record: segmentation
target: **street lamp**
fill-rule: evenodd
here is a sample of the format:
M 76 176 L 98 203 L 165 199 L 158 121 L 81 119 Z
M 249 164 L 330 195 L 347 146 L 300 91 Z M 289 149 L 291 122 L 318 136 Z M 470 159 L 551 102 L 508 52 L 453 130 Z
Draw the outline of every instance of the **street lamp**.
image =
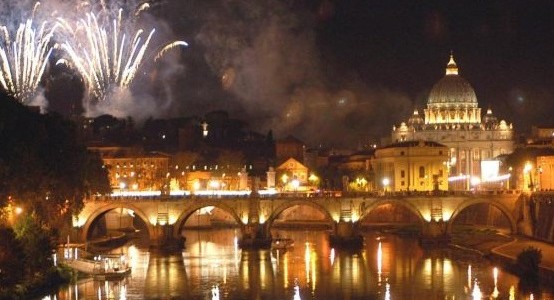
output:
M 474 189 L 478 187 L 477 186 L 481 183 L 481 179 L 479 177 L 473 176 L 472 178 L 471 176 L 470 182 L 472 186 Z
M 389 178 L 385 177 L 386 178 L 383 178 L 382 182 L 385 194 L 387 192 L 387 188 L 390 183 L 390 182 Z
M 299 188 L 300 183 L 298 179 L 293 179 L 291 182 L 291 184 L 295 192 L 297 192 L 298 186 Z

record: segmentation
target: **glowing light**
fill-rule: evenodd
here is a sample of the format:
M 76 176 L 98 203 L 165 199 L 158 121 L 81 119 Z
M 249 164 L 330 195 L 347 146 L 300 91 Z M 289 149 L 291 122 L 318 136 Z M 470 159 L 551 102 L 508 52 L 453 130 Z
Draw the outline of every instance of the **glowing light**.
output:
M 154 60 L 156 61 L 162 57 L 163 57 L 164 54 L 171 49 L 180 46 L 187 47 L 188 45 L 189 44 L 183 41 L 176 41 L 169 44 L 162 48 L 163 49 L 159 51 Z M 207 134 L 207 130 L 206 133 L 204 136 L 208 135 Z
M 512 285 L 509 290 L 509 300 L 515 300 L 515 287 Z
M 47 22 L 43 22 L 39 27 L 35 27 L 32 17 L 20 23 L 13 39 L 7 27 L 5 26 L 0 26 L 0 30 L 2 39 L 0 43 L 0 83 L 6 92 L 17 99 L 22 103 L 29 104 L 32 99 L 36 94 L 37 89 L 41 80 L 52 51 L 52 45 L 51 40 L 57 27 L 56 25 L 50 26 Z M 34 11 L 40 3 L 36 2 Z
M 264 224 L 265 223 L 267 219 L 264 213 L 260 213 L 259 216 L 259 222 L 260 224 Z
M 360 216 L 358 212 L 354 212 L 354 210 L 351 214 L 351 221 L 353 222 L 357 222 L 359 220 Z
M 221 190 L 198 190 L 193 192 L 194 195 L 205 196 L 211 196 L 215 195 L 220 196 L 247 196 L 251 194 L 251 191 L 246 191 L 248 190 L 242 191 Z
M 220 182 L 216 180 L 211 180 L 209 184 L 209 186 L 213 189 L 218 189 L 220 186 Z
M 526 162 L 526 163 L 523 170 L 524 173 L 529 173 L 532 169 L 532 164 L 530 162 Z
M 193 190 L 199 190 L 201 186 L 199 181 L 197 180 L 193 182 Z
M 211 215 L 211 213 L 215 207 L 213 206 L 205 206 L 207 207 L 200 208 L 197 212 L 198 215 Z
M 258 194 L 263 195 L 276 195 L 278 193 L 276 189 L 272 188 L 272 189 L 263 190 L 259 190 L 258 193 Z
M 472 284 L 472 269 L 471 265 L 468 265 L 467 276 L 468 283 L 468 287 L 471 288 Z
M 246 215 L 243 215 L 241 218 L 242 223 L 246 225 L 247 223 L 248 225 L 248 215 L 244 214 Z
M 178 216 L 174 214 L 170 214 L 168 217 L 168 224 L 171 225 L 175 224 L 178 218 Z
M 330 255 L 330 259 L 331 265 L 333 265 L 335 258 L 335 249 L 333 248 L 331 248 Z
M 511 174 L 502 174 L 504 175 L 499 175 L 495 177 L 491 177 L 484 180 L 481 181 L 483 182 L 496 182 L 506 180 L 510 178 L 511 176 Z
M 385 288 L 385 300 L 390 300 L 391 298 L 390 288 L 390 284 L 388 283 L 386 283 Z
M 476 177 L 471 177 L 470 182 L 472 186 L 476 186 L 480 184 L 481 182 L 480 178 Z
M 458 176 L 453 176 L 448 178 L 449 183 L 450 182 L 464 180 L 468 179 L 471 176 L 467 175 L 464 175 L 462 174 Z
M 191 194 L 190 191 L 180 190 L 172 190 L 171 192 L 170 190 L 170 195 L 173 196 L 189 196 Z
M 493 292 L 491 296 L 494 298 L 498 298 L 499 294 L 499 291 L 497 286 L 498 276 L 499 272 L 497 267 L 494 267 L 493 270 L 494 288 Z
M 382 244 L 380 240 L 379 242 L 377 252 L 377 262 L 378 276 L 378 280 L 379 284 L 381 282 L 382 266 L 383 253 L 382 252 Z
M 220 293 L 218 285 L 216 285 L 211 288 L 211 290 L 212 300 L 219 300 L 220 298 Z
M 19 207 L 16 207 L 15 209 L 15 213 L 16 215 L 20 215 L 23 211 L 23 208 Z
M 385 188 L 390 184 L 390 179 L 388 178 L 383 178 L 382 183 Z
M 99 101 L 105 100 L 114 87 L 123 90 L 127 89 L 133 81 L 142 66 L 147 53 L 150 42 L 156 30 L 152 28 L 146 33 L 142 28 L 133 32 L 136 18 L 123 19 L 123 9 L 119 9 L 117 17 L 111 18 L 108 10 L 105 8 L 98 14 L 91 12 L 85 14 L 85 18 L 81 19 L 74 25 L 59 17 L 59 22 L 66 30 L 67 40 L 60 46 L 70 58 L 56 63 L 71 62 L 71 66 L 79 72 L 85 82 L 89 95 Z M 155 61 L 166 52 L 174 47 L 187 44 L 182 41 L 175 41 L 170 43 L 157 53 Z M 136 12 L 135 16 L 148 7 L 149 5 L 142 4 Z
M 294 293 L 293 300 L 301 300 L 300 293 L 300 291 L 299 287 L 297 283 L 295 283 L 294 289 Z
M 291 182 L 292 187 L 296 190 L 300 185 L 300 183 L 298 179 L 293 179 Z
M 475 280 L 475 281 L 472 293 L 472 299 L 475 300 L 481 300 L 482 298 L 482 293 L 477 282 L 477 280 Z
M 74 216 L 74 218 L 72 220 L 72 226 L 75 227 L 79 228 L 83 226 L 86 222 L 86 219 L 84 218 L 79 218 L 79 216 Z

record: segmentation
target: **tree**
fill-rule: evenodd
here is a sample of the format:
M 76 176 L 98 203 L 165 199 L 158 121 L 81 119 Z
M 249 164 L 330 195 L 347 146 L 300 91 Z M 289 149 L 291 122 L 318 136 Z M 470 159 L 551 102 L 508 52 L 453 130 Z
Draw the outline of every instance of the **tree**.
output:
M 24 276 L 24 268 L 22 268 L 22 263 L 24 260 L 24 256 L 23 249 L 19 241 L 17 240 L 13 229 L 5 226 L 0 226 L 0 287 L 4 287 L 13 285 L 19 282 Z
M 31 276 L 37 272 L 43 272 L 53 266 L 52 257 L 53 251 L 55 248 L 55 242 L 52 238 L 51 230 L 47 228 L 38 220 L 34 214 L 31 214 L 24 217 L 14 226 L 14 230 L 17 239 L 22 246 L 26 270 Z
M 64 224 L 68 225 L 72 215 L 78 213 L 83 206 L 84 197 L 93 193 L 104 193 L 109 192 L 109 185 L 107 177 L 107 170 L 103 169 L 101 161 L 97 155 L 89 152 L 84 145 L 79 142 L 77 136 L 77 130 L 73 123 L 56 114 L 43 115 L 24 106 L 8 96 L 0 95 L 0 140 L 3 144 L 0 148 L 0 207 L 4 207 L 9 197 L 19 206 L 25 207 L 27 212 L 35 212 L 37 220 L 51 226 L 58 227 Z

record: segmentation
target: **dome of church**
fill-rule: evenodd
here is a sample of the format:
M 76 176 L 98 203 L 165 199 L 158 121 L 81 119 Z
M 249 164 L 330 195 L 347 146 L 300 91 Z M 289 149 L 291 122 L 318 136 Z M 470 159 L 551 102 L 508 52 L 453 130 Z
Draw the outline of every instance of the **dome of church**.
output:
M 423 125 L 424 123 L 424 121 L 423 117 L 420 116 L 418 110 L 416 109 L 414 109 L 413 115 L 409 118 L 408 123 L 409 125 L 414 126 L 419 125 Z
M 477 107 L 477 98 L 474 90 L 467 80 L 458 75 L 458 69 L 453 57 L 451 54 L 446 70 L 446 75 L 433 86 L 428 99 L 428 108 L 446 108 Z

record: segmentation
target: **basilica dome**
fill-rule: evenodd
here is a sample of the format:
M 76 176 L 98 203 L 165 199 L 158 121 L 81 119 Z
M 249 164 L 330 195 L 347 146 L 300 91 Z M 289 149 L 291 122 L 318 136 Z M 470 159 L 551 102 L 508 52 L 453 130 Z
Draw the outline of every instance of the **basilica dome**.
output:
M 478 104 L 475 92 L 470 83 L 459 75 L 457 66 L 452 55 L 451 54 L 446 70 L 446 75 L 433 86 L 428 99 L 428 108 L 464 108 L 477 107 Z

